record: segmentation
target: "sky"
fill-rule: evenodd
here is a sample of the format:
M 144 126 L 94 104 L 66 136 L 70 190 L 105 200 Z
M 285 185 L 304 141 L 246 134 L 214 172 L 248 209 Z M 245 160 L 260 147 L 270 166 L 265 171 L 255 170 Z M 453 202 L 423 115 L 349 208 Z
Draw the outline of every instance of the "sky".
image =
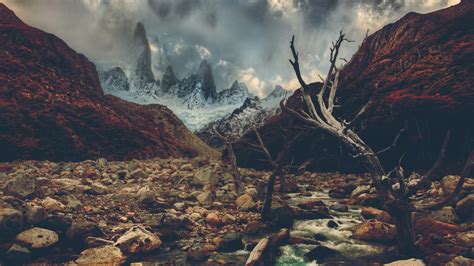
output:
M 373 33 L 387 24 L 394 22 L 409 12 L 426 13 L 459 3 L 461 0 L 1 0 L 28 24 L 54 34 L 66 41 L 72 48 L 81 53 L 97 64 L 127 64 L 134 28 L 139 21 L 145 25 L 153 54 L 153 70 L 156 78 L 160 79 L 167 65 L 172 65 L 179 79 L 196 72 L 201 60 L 206 59 L 212 66 L 218 90 L 229 88 L 234 80 L 244 82 L 254 94 L 263 97 L 277 85 L 281 85 L 287 89 L 295 89 L 299 87 L 288 61 L 290 57 L 289 40 L 295 34 L 297 48 L 300 52 L 300 62 L 303 74 L 308 82 L 318 80 L 318 74 L 325 73 L 328 66 L 329 46 L 338 36 L 339 30 L 343 29 L 354 43 L 346 43 L 342 48 L 341 57 L 349 59 L 368 32 Z

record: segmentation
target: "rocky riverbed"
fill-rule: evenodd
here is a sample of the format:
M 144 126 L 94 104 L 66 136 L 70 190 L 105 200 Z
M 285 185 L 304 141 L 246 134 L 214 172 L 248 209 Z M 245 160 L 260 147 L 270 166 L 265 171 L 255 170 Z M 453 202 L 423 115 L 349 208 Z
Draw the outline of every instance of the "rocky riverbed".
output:
M 277 193 L 274 202 L 273 223 L 266 225 L 259 221 L 265 185 L 270 173 L 248 169 L 240 169 L 244 178 L 245 194 L 239 196 L 234 193 L 232 177 L 228 168 L 219 161 L 202 158 L 189 159 L 161 159 L 121 162 L 109 162 L 104 159 L 74 163 L 59 163 L 44 161 L 24 161 L 0 164 L 0 184 L 2 188 L 0 206 L 0 263 L 5 264 L 23 263 L 94 264 L 115 265 L 129 263 L 136 265 L 200 265 L 242 265 L 261 238 L 288 227 L 292 240 L 277 250 L 275 263 L 279 265 L 321 263 L 337 260 L 347 262 L 367 263 L 385 263 L 400 259 L 394 248 L 395 229 L 390 216 L 383 211 L 365 175 L 353 175 L 310 173 L 289 176 L 286 186 L 290 193 Z M 472 223 L 473 185 L 470 179 L 462 194 L 463 199 L 456 206 L 448 207 L 436 212 L 418 214 L 417 225 L 420 247 L 425 253 L 423 260 L 430 265 L 453 263 L 449 265 L 472 265 L 474 234 Z M 450 190 L 458 177 L 448 176 L 419 194 L 420 204 L 441 197 Z

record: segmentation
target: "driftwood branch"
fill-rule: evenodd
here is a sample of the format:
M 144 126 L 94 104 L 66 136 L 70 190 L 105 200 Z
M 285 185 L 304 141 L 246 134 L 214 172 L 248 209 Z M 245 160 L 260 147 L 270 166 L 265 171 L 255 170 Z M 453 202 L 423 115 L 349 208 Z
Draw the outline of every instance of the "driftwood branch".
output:
M 263 263 L 263 261 L 262 257 L 264 253 L 267 249 L 270 239 L 270 237 L 266 237 L 261 239 L 251 252 L 245 264 L 246 266 L 250 266 L 259 265 L 259 263 Z

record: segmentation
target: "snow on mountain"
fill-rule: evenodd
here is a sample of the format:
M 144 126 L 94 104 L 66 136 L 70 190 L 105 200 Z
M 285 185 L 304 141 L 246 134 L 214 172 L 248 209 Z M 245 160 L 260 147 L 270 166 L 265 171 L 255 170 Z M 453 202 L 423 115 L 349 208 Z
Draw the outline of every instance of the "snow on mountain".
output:
M 266 99 L 260 100 L 250 93 L 246 85 L 236 80 L 231 87 L 218 92 L 215 83 L 211 66 L 206 60 L 202 60 L 197 72 L 182 79 L 178 79 L 171 65 L 167 66 L 161 80 L 155 80 L 152 69 L 152 58 L 150 45 L 143 24 L 138 23 L 134 32 L 134 43 L 130 50 L 131 63 L 127 65 L 112 65 L 98 64 L 97 68 L 104 92 L 138 104 L 159 104 L 167 106 L 182 120 L 189 129 L 196 131 L 206 127 L 209 123 L 221 120 L 225 117 L 247 117 L 252 120 L 261 121 L 266 111 L 279 104 L 273 99 L 281 99 L 284 89 L 280 87 L 269 95 Z M 249 99 L 255 99 L 260 107 L 249 105 Z M 235 122 L 235 126 L 246 122 L 244 118 L 239 122 Z
M 254 128 L 259 128 L 266 120 L 268 118 L 281 112 L 278 103 L 289 93 L 280 86 L 277 86 L 268 97 L 262 100 L 257 97 L 247 97 L 241 107 L 236 109 L 231 113 L 218 120 L 212 122 L 196 132 L 196 135 L 205 141 L 209 146 L 218 147 L 222 145 L 222 143 L 215 135 L 213 131 L 214 126 L 223 135 L 240 137 Z
M 105 93 L 109 93 L 110 94 L 117 91 L 121 91 L 122 90 L 127 91 L 130 89 L 128 79 L 125 73 L 122 68 L 118 67 L 115 67 L 111 69 L 106 71 L 98 71 L 101 82 L 102 88 L 103 88 Z
M 217 97 L 217 102 L 221 104 L 231 104 L 231 105 L 243 103 L 246 99 L 250 97 L 254 97 L 249 91 L 246 85 L 235 80 L 231 87 L 220 92 L 219 93 Z

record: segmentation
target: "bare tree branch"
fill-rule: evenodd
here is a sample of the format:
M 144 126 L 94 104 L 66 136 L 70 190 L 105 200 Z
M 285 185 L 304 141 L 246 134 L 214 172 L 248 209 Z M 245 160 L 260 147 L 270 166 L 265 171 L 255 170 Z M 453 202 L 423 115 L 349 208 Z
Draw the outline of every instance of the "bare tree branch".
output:
M 268 160 L 274 168 L 276 167 L 276 163 L 272 156 L 265 145 L 257 129 L 255 127 L 253 130 L 258 140 L 260 149 L 261 149 L 267 158 Z
M 400 129 L 391 145 L 375 153 L 378 155 L 379 155 L 393 148 L 395 148 L 398 143 L 399 140 L 402 134 L 408 130 L 408 121 L 405 121 L 405 125 L 404 127 Z
M 403 199 L 407 199 L 411 196 L 415 194 L 418 190 L 435 177 L 435 173 L 438 171 L 442 164 L 444 160 L 448 143 L 449 143 L 451 135 L 451 131 L 449 130 L 448 130 L 441 146 L 439 154 L 437 159 L 433 165 L 430 169 L 420 180 L 416 185 L 409 189 L 409 191 L 401 198 Z
M 453 192 L 446 198 L 440 202 L 429 206 L 423 207 L 423 209 L 435 210 L 452 203 L 460 192 L 465 181 L 470 175 L 474 166 L 474 149 L 470 154 L 464 166 L 459 180 Z

